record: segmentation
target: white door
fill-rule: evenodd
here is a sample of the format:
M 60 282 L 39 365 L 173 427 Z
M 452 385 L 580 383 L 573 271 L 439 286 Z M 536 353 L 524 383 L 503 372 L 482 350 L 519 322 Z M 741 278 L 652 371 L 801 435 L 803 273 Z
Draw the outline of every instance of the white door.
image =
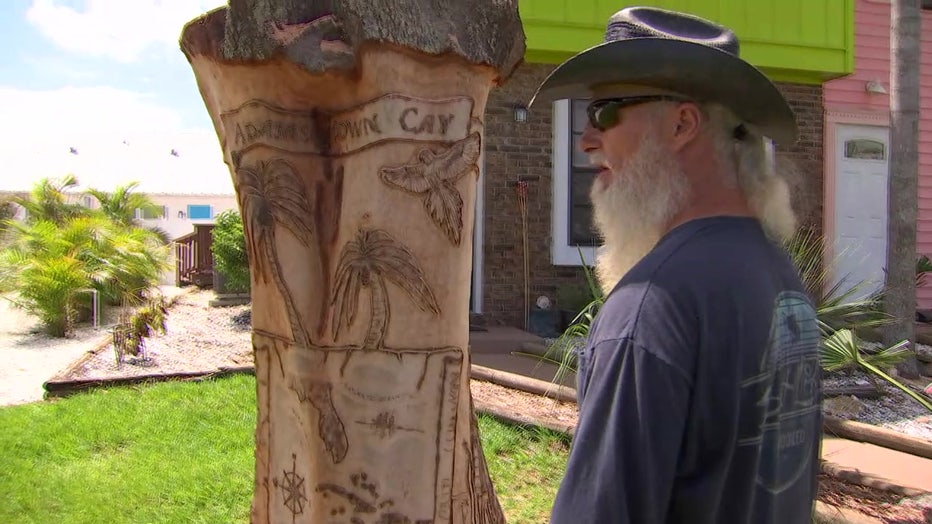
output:
M 851 298 L 861 298 L 883 287 L 886 261 L 887 235 L 887 186 L 889 159 L 889 132 L 887 127 L 846 125 L 838 124 L 836 131 L 834 262 L 832 266 L 834 283 L 843 282 L 839 291 L 843 292 L 859 286 Z

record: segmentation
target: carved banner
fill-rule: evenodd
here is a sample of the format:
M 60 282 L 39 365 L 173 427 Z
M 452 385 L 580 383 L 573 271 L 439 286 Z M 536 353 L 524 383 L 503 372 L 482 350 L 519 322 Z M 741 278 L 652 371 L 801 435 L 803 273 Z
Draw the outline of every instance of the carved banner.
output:
M 343 156 L 389 140 L 409 140 L 429 142 L 452 142 L 464 139 L 467 135 L 473 103 L 472 98 L 462 97 L 432 100 L 416 98 L 397 94 L 388 94 L 346 111 L 331 113 L 315 111 L 295 111 L 275 106 L 261 100 L 251 100 L 234 109 L 221 114 L 221 120 L 226 130 L 227 141 L 226 148 L 235 156 L 260 145 L 287 152 L 329 156 Z

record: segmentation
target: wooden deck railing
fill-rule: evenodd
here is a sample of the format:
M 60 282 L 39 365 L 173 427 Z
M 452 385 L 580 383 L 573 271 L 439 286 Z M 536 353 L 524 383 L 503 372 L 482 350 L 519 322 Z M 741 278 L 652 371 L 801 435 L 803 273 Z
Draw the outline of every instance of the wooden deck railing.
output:
M 195 226 L 195 231 L 187 235 L 180 237 L 173 242 L 174 246 L 176 262 L 176 286 L 181 286 L 193 284 L 202 287 L 210 287 L 213 280 L 213 258 L 211 248 L 213 224 L 199 224 Z

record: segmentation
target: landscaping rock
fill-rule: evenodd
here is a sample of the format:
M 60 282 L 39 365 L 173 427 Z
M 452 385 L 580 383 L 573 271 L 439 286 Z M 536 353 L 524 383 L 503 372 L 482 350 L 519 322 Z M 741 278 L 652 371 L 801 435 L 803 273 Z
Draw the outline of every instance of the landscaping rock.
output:
M 848 419 L 859 416 L 864 411 L 865 407 L 864 403 L 852 396 L 838 396 L 824 401 L 823 405 L 825 413 Z

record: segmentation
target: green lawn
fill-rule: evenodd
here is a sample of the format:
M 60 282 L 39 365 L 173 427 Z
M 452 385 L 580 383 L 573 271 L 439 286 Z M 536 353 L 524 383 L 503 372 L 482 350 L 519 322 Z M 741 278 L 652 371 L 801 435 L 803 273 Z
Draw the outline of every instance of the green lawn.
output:
M 110 523 L 247 523 L 253 478 L 253 434 L 255 411 L 255 382 L 252 376 L 239 376 L 200 383 L 168 383 L 142 387 L 101 390 L 57 401 L 0 409 L 0 519 L 5 524 L 34 523 Z M 494 483 L 510 524 L 545 522 L 566 461 L 568 443 L 550 432 L 525 430 L 480 417 L 480 432 Z

